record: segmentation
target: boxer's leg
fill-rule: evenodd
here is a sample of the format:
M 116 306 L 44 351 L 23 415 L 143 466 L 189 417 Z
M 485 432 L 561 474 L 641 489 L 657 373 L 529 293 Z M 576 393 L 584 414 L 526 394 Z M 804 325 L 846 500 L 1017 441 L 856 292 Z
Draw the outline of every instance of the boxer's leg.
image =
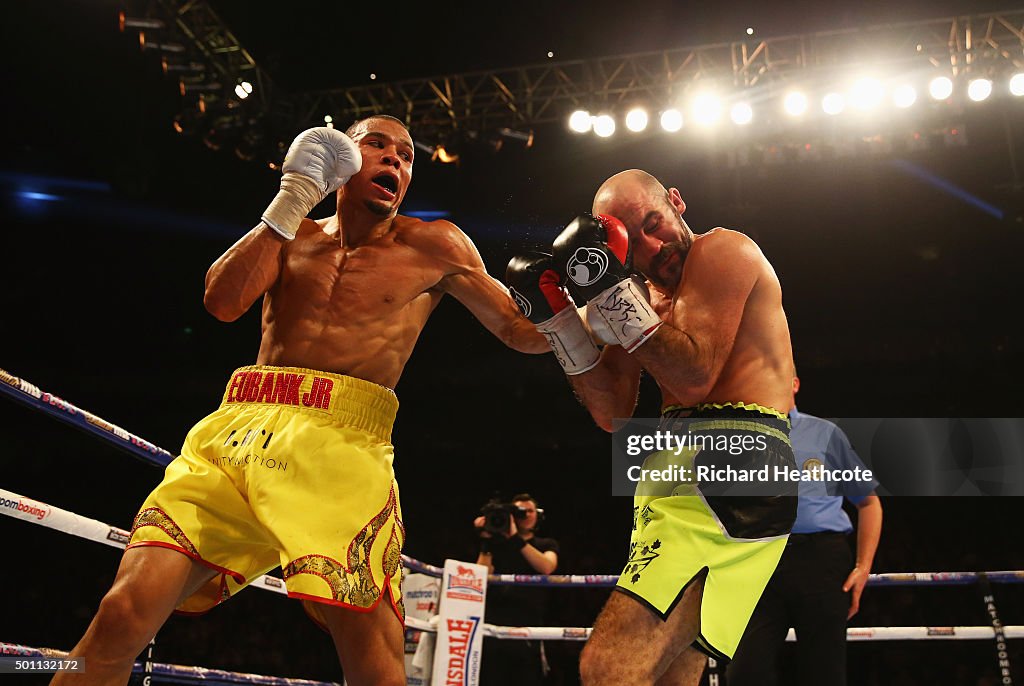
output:
M 386 598 L 381 600 L 371 612 L 359 612 L 339 607 L 319 604 L 317 616 L 323 621 L 331 635 L 340 659 L 346 684 L 350 686 L 402 686 L 406 683 L 404 668 L 404 629 Z
M 654 684 L 696 639 L 700 629 L 700 608 L 705 576 L 702 572 L 687 586 L 679 601 L 664 620 L 645 603 L 626 592 L 614 592 L 596 621 L 593 633 L 583 650 L 580 664 L 582 683 L 588 686 L 604 684 L 629 684 L 633 685 Z
M 135 659 L 160 628 L 177 605 L 214 577 L 217 571 L 197 563 L 178 551 L 160 547 L 145 546 L 126 549 L 112 587 L 101 601 L 98 611 L 80 642 L 70 652 L 71 656 L 83 658 L 86 666 L 82 673 L 59 672 L 52 684 L 123 684 L 127 682 Z

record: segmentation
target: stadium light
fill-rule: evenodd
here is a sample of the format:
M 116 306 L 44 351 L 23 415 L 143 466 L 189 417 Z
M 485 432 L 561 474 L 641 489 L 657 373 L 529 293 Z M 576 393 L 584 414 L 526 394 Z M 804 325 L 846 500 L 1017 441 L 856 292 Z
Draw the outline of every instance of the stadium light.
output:
M 992 92 L 992 81 L 984 78 L 978 78 L 970 81 L 968 85 L 968 97 L 973 101 L 980 102 L 988 98 Z
M 808 104 L 807 98 L 802 92 L 794 91 L 787 94 L 784 99 L 784 108 L 787 113 L 792 116 L 800 116 L 807 110 Z
M 929 93 L 934 100 L 946 100 L 952 95 L 953 89 L 953 81 L 948 77 L 942 75 L 931 80 L 929 84 Z
M 1012 76 L 1009 82 L 1009 89 L 1012 95 L 1017 96 L 1024 96 L 1024 72 L 1020 72 Z
M 631 131 L 636 132 L 640 132 L 646 129 L 649 119 L 647 111 L 642 108 L 632 108 L 627 114 L 625 120 L 626 127 Z
M 662 129 L 670 133 L 678 132 L 683 126 L 683 120 L 682 113 L 677 109 L 671 108 L 661 113 L 660 122 Z
M 246 99 L 253 91 L 253 85 L 247 81 L 242 81 L 235 86 L 234 91 L 237 97 L 241 100 Z
M 614 134 L 616 127 L 615 121 L 609 114 L 602 114 L 597 116 L 593 120 L 593 129 L 595 134 L 600 137 L 605 138 L 609 137 Z
M 571 130 L 577 133 L 586 133 L 591 130 L 592 124 L 592 118 L 589 112 L 585 110 L 576 110 L 569 116 L 569 126 Z
M 894 89 L 893 94 L 893 103 L 898 108 L 904 109 L 910 107 L 916 102 L 917 96 L 915 88 L 909 84 L 903 84 Z
M 850 102 L 853 107 L 862 111 L 867 111 L 875 108 L 880 104 L 884 96 L 884 87 L 877 79 L 871 78 L 863 78 L 854 83 L 850 91 L 849 98 Z
M 1020 72 L 1012 76 L 1009 82 L 1009 89 L 1011 94 L 1015 96 L 1024 96 L 1024 72 Z
M 721 104 L 718 98 L 714 95 L 710 93 L 702 93 L 695 96 L 692 102 L 692 109 L 694 120 L 699 124 L 706 126 L 712 125 L 718 121 L 721 113 Z
M 730 116 L 733 122 L 738 125 L 747 125 L 752 121 L 753 115 L 752 107 L 747 103 L 741 102 L 733 105 L 730 112 Z
M 822 110 L 829 115 L 838 115 L 845 109 L 846 101 L 845 97 L 841 94 L 836 92 L 832 92 L 825 95 L 822 100 Z

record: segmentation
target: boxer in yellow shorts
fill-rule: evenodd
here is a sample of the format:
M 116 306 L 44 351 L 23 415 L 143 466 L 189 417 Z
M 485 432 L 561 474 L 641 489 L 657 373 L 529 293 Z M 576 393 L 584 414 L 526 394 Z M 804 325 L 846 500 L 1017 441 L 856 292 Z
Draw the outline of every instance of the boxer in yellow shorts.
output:
M 163 482 L 150 494 L 136 517 L 129 546 L 161 546 L 174 548 L 219 573 L 178 608 L 185 612 L 202 612 L 223 601 L 262 574 L 281 565 L 289 596 L 366 611 L 385 598 L 403 622 L 400 556 L 404 535 L 390 439 L 398 402 L 392 390 L 352 377 L 297 368 L 253 366 L 237 370 L 232 376 L 219 409 L 198 423 L 186 437 L 180 456 L 168 466 Z M 316 620 L 317 604 L 305 605 Z
M 261 300 L 262 330 L 256 367 L 241 368 L 231 378 L 221 407 L 191 430 L 181 452 L 139 513 L 115 579 L 85 634 L 70 654 L 88 661 L 88 673 L 58 673 L 54 683 L 104 684 L 127 683 L 135 659 L 175 608 L 201 612 L 229 596 L 261 573 L 281 564 L 289 596 L 305 599 L 304 606 L 330 633 L 348 686 L 405 686 L 399 557 L 404 537 L 390 438 L 397 402 L 394 392 L 427 319 L 447 293 L 464 305 L 485 327 L 510 347 L 532 354 L 550 350 L 544 338 L 522 314 L 506 289 L 488 274 L 472 240 L 447 220 L 427 222 L 397 214 L 411 179 L 415 146 L 402 121 L 376 114 L 353 124 L 346 132 L 321 126 L 298 135 L 285 156 L 280 190 L 257 225 L 215 261 L 206 275 L 204 305 L 218 320 L 233 322 Z M 316 221 L 305 215 L 337 189 L 337 212 Z

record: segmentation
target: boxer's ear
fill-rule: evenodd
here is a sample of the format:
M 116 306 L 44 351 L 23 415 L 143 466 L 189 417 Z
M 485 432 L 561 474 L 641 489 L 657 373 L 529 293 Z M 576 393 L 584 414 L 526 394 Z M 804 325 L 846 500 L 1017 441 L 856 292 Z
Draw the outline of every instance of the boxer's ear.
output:
M 686 206 L 677 188 L 673 187 L 668 190 L 668 195 L 670 203 L 678 212 L 681 216 L 685 212 Z

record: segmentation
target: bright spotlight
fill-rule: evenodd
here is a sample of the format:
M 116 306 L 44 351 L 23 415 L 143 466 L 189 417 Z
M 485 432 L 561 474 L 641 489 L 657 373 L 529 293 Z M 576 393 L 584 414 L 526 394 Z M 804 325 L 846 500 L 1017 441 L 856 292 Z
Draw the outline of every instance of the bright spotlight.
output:
M 683 125 L 683 120 L 682 113 L 676 109 L 669 109 L 662 112 L 660 119 L 661 127 L 667 132 L 673 133 L 679 131 Z
M 234 91 L 238 98 L 244 100 L 253 92 L 253 86 L 248 81 L 243 81 L 235 86 Z
M 692 108 L 694 120 L 699 124 L 706 126 L 716 123 L 720 116 L 721 112 L 721 104 L 719 100 L 715 95 L 708 93 L 703 93 L 696 96 L 692 103 Z
M 992 89 L 992 80 L 982 78 L 970 81 L 968 85 L 968 96 L 972 101 L 979 102 L 985 100 L 991 95 Z
M 591 130 L 592 120 L 590 113 L 584 110 L 576 110 L 569 116 L 569 126 L 572 131 L 579 133 L 585 133 Z
M 616 126 L 615 121 L 609 114 L 602 114 L 595 117 L 593 121 L 593 129 L 595 134 L 600 137 L 605 138 L 610 136 L 615 132 Z
M 915 88 L 909 84 L 904 84 L 897 87 L 893 92 L 893 102 L 896 107 L 901 108 L 907 108 L 911 106 L 916 102 L 917 96 Z
M 792 116 L 800 116 L 805 112 L 808 106 L 807 98 L 803 93 L 795 91 L 787 94 L 784 99 L 784 108 L 787 113 Z
M 932 79 L 929 84 L 929 93 L 934 100 L 946 100 L 952 95 L 953 89 L 953 83 L 951 79 L 945 76 L 941 76 Z
M 648 124 L 648 113 L 643 108 L 634 108 L 627 113 L 625 120 L 626 126 L 630 131 L 637 132 L 645 130 Z
M 730 115 L 733 122 L 738 125 L 745 125 L 751 123 L 753 116 L 753 112 L 751 106 L 746 103 L 742 102 L 736 104 L 731 108 Z
M 1019 97 L 1024 94 L 1024 72 L 1021 72 L 1010 77 L 1010 93 Z
M 1024 95 L 1024 72 L 1018 73 L 1011 77 L 1009 84 L 1009 89 L 1011 94 L 1018 97 Z
M 845 98 L 841 93 L 833 92 L 825 95 L 822 100 L 822 110 L 829 115 L 836 115 L 841 113 L 845 108 L 846 103 Z
M 854 83 L 850 92 L 850 101 L 852 106 L 860 110 L 865 111 L 872 109 L 880 104 L 884 96 L 884 87 L 877 79 L 871 78 L 863 78 Z

